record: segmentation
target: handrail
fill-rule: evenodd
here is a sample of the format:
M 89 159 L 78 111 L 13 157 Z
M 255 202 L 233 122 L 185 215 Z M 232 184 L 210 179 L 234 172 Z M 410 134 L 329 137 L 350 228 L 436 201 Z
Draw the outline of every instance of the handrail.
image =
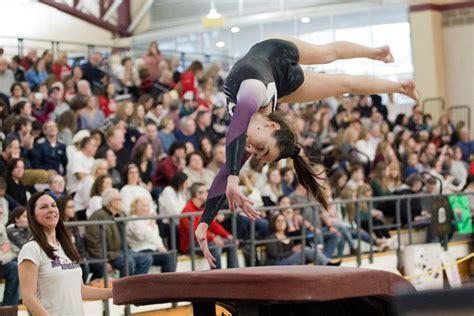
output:
M 342 200 L 334 200 L 329 204 L 333 205 L 356 203 L 357 237 L 358 246 L 357 257 L 357 263 L 359 267 L 362 263 L 361 242 L 360 210 L 358 206 L 361 203 L 368 202 L 372 206 L 374 202 L 392 201 L 396 201 L 396 222 L 392 224 L 373 227 L 371 217 L 369 217 L 369 235 L 370 241 L 369 261 L 373 263 L 373 256 L 372 233 L 376 230 L 388 228 L 396 228 L 398 244 L 397 251 L 397 259 L 400 264 L 401 252 L 401 212 L 400 201 L 405 200 L 420 199 L 428 197 L 453 196 L 459 196 L 474 195 L 474 192 L 463 192 L 454 194 L 409 194 L 367 198 L 350 199 Z M 101 248 L 102 258 L 93 258 L 85 262 L 93 262 L 102 263 L 104 274 L 104 283 L 107 287 L 108 277 L 106 273 L 107 253 L 106 226 L 114 224 L 132 221 L 143 220 L 150 220 L 190 218 L 193 223 L 196 216 L 201 216 L 203 212 L 190 212 L 188 213 L 167 216 L 161 215 L 135 217 L 120 217 L 113 220 L 107 220 L 69 221 L 64 224 L 69 227 L 88 226 L 100 226 L 101 234 Z M 268 238 L 259 240 L 255 240 L 255 221 L 250 221 L 250 239 L 248 242 L 251 247 L 250 256 L 250 262 L 252 266 L 255 264 L 255 250 L 256 246 L 276 241 Z M 320 204 L 315 202 L 290 205 L 294 209 L 311 207 L 311 222 L 315 227 L 319 213 Z M 190 228 L 190 253 L 192 270 L 195 270 L 196 251 L 201 250 L 197 247 L 195 247 L 194 230 Z M 175 257 L 177 254 L 176 242 L 174 232 L 176 221 L 171 220 L 172 231 L 171 238 L 171 245 L 168 253 Z M 236 224 L 236 217 L 243 211 L 239 209 L 232 213 L 228 210 L 223 210 L 222 213 L 232 215 L 231 233 L 236 236 L 237 227 Z M 302 226 L 301 235 L 289 237 L 290 240 L 300 240 L 304 248 L 308 235 L 304 224 Z M 271 206 L 256 208 L 256 210 L 263 211 L 272 211 L 281 210 L 289 206 Z M 314 262 L 317 263 L 317 245 L 320 241 L 317 234 L 313 234 L 314 250 Z M 122 230 L 123 246 L 123 251 L 128 249 L 128 243 L 126 237 L 125 230 Z M 128 276 L 128 252 L 124 251 L 124 260 L 126 273 Z M 239 244 L 235 241 L 230 244 L 223 247 L 237 249 Z M 105 314 L 109 316 L 109 309 L 108 302 L 104 302 Z M 302 254 L 302 264 L 306 260 L 304 252 Z M 331 233 L 327 232 L 321 234 L 322 237 Z M 409 230 L 413 229 L 409 222 Z M 217 246 L 209 246 L 210 250 Z M 146 255 L 159 253 L 153 252 Z M 131 311 L 127 308 L 127 314 Z M 409 209 L 405 210 L 410 213 Z

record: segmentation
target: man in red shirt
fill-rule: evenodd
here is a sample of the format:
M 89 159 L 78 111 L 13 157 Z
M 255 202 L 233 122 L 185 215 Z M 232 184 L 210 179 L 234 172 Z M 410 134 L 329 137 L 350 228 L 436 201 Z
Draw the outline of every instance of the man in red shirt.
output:
M 227 252 L 227 268 L 234 268 L 238 267 L 236 249 L 232 246 L 234 237 L 217 222 L 214 220 L 209 227 L 207 234 L 207 239 L 210 247 L 210 251 L 216 260 L 215 264 L 217 269 L 221 268 L 220 256 L 222 251 L 223 250 Z M 189 189 L 191 198 L 181 212 L 184 213 L 203 212 L 203 208 L 208 194 L 208 188 L 202 183 L 194 182 Z M 179 233 L 179 250 L 183 253 L 189 253 L 190 243 L 189 237 L 190 221 L 190 217 L 180 218 L 178 229 Z M 194 217 L 193 230 L 197 229 L 201 216 Z M 195 244 L 197 247 L 197 242 Z
M 156 169 L 152 179 L 153 186 L 157 188 L 160 193 L 164 188 L 170 184 L 171 180 L 175 175 L 179 171 L 183 169 L 185 165 L 186 148 L 184 142 L 177 141 L 171 144 L 167 157 L 159 161 Z

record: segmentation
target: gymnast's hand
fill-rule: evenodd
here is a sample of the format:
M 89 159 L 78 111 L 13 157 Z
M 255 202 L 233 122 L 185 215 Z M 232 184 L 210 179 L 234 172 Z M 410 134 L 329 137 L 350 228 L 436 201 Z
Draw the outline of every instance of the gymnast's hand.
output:
M 201 222 L 198 226 L 195 232 L 195 236 L 197 241 L 198 241 L 200 247 L 211 268 L 216 268 L 215 261 L 217 260 L 212 255 L 209 250 L 208 246 L 207 237 L 208 224 Z
M 245 196 L 240 190 L 238 186 L 239 180 L 238 176 L 229 175 L 227 183 L 226 194 L 228 200 L 230 211 L 234 213 L 236 206 L 241 208 L 248 217 L 253 220 L 259 219 L 260 217 L 259 213 L 254 210 L 251 205 L 255 203 Z

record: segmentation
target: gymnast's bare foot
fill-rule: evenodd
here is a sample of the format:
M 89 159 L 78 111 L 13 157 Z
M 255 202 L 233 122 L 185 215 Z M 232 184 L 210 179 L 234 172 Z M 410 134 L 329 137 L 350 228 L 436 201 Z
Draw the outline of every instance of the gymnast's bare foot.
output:
M 417 90 L 416 89 L 415 81 L 411 79 L 410 79 L 403 82 L 402 83 L 402 91 L 401 93 L 415 100 L 419 100 L 419 94 Z
M 388 45 L 384 45 L 384 46 L 376 48 L 377 52 L 375 58 L 373 59 L 382 61 L 386 63 L 393 63 L 394 61 L 393 55 L 391 53 L 390 48 Z

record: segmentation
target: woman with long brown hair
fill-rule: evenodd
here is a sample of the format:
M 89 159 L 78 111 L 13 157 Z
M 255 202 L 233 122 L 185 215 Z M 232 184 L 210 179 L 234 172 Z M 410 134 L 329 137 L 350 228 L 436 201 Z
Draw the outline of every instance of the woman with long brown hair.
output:
M 111 298 L 112 294 L 111 289 L 101 289 L 84 286 L 82 279 L 82 271 L 79 264 L 80 257 L 62 220 L 55 200 L 46 192 L 37 192 L 28 200 L 27 209 L 28 223 L 32 236 L 31 240 L 26 243 L 21 250 L 18 257 L 20 286 L 24 304 L 33 315 L 84 315 L 82 300 L 105 300 Z
M 294 38 L 270 39 L 254 45 L 247 54 L 234 65 L 226 79 L 224 90 L 227 100 L 227 112 L 231 118 L 226 137 L 227 147 L 226 151 L 227 161 L 214 180 L 210 190 L 201 221 L 196 231 L 196 238 L 209 264 L 213 267 L 215 259 L 209 251 L 207 243 L 207 229 L 227 197 L 231 211 L 240 206 L 251 219 L 258 218 L 258 214 L 252 207 L 253 202 L 241 193 L 238 186 L 240 170 L 245 162 L 253 155 L 265 162 L 273 162 L 285 158 L 292 158 L 299 183 L 326 209 L 327 204 L 320 181 L 320 177 L 306 157 L 300 155 L 301 149 L 297 142 L 297 136 L 285 117 L 275 112 L 277 102 L 301 103 L 324 99 L 328 97 L 348 93 L 364 95 L 393 92 L 404 94 L 414 99 L 419 98 L 414 81 L 396 82 L 365 76 L 353 76 L 342 74 L 331 75 L 304 71 L 299 64 L 324 64 L 339 59 L 346 59 L 364 57 L 389 63 L 394 61 L 388 46 L 373 48 L 347 42 L 336 42 L 325 45 L 313 45 Z
M 151 80 L 154 81 L 158 80 L 160 74 L 158 65 L 159 63 L 163 58 L 163 57 L 159 49 L 158 43 L 156 41 L 152 41 L 149 45 L 147 52 L 143 55 L 145 69 L 147 69 L 149 73 L 150 77 Z

